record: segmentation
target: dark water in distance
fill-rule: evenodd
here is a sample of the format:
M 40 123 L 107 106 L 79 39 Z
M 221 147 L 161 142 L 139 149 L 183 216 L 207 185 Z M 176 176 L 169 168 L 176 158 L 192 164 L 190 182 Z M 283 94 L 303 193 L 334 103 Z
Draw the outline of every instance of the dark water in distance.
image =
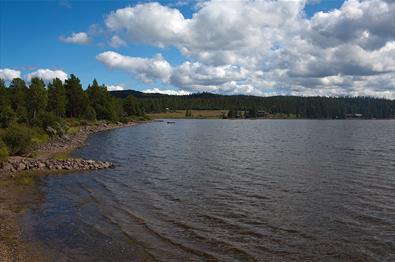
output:
M 91 159 L 110 160 L 116 164 L 115 169 L 77 173 L 65 176 L 48 176 L 41 184 L 41 189 L 45 194 L 45 201 L 32 209 L 26 219 L 27 237 L 44 246 L 60 261 L 238 261 L 395 261 L 395 121 L 265 120 L 177 120 L 176 124 L 152 123 L 97 134 L 88 139 L 88 145 L 76 152 L 77 156 Z

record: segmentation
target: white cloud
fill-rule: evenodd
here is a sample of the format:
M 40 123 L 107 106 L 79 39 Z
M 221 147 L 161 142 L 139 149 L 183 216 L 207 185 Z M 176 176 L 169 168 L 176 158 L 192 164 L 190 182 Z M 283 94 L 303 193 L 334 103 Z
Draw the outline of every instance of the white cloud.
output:
M 116 84 L 112 85 L 107 85 L 107 90 L 110 91 L 120 91 L 128 89 L 126 85 L 124 84 Z
M 21 76 L 21 71 L 12 69 L 4 68 L 5 69 L 0 69 L 0 79 L 2 79 L 8 81 L 9 81 L 15 78 L 20 78 Z
M 142 42 L 148 42 L 160 46 L 166 45 L 174 43 L 174 39 L 182 40 L 183 32 L 185 29 L 185 20 L 182 14 L 176 9 L 169 8 L 158 3 L 148 3 L 146 4 L 139 4 L 134 7 L 128 7 L 121 9 L 119 9 L 109 15 L 106 19 L 105 23 L 108 28 L 114 31 L 119 31 L 117 32 L 125 31 L 128 38 L 133 41 Z
M 75 44 L 79 44 L 86 45 L 91 43 L 91 39 L 86 32 L 79 32 L 77 33 L 72 33 L 71 36 L 66 37 L 62 36 L 59 38 L 62 42 Z
M 116 48 L 124 46 L 127 46 L 127 44 L 123 39 L 116 35 L 114 35 L 109 42 L 109 45 L 112 47 Z
M 171 90 L 167 89 L 167 90 L 155 88 L 151 89 L 147 89 L 142 91 L 142 92 L 147 93 L 155 93 L 171 95 L 187 95 L 191 94 L 190 92 L 183 90 Z
M 341 44 L 345 42 L 352 42 L 367 49 L 375 49 L 383 46 L 395 36 L 395 21 L 394 17 L 395 9 L 395 2 L 390 3 L 380 0 L 361 1 L 355 0 L 348 0 L 343 4 L 341 8 L 326 13 L 322 12 L 315 13 L 310 22 L 311 32 L 312 37 L 315 43 L 321 46 L 333 46 Z
M 37 70 L 26 75 L 26 78 L 29 82 L 33 77 L 37 77 L 42 79 L 46 82 L 48 82 L 56 78 L 58 78 L 62 81 L 64 82 L 68 77 L 67 73 L 61 70 L 40 69 Z
M 180 88 L 194 92 L 202 92 L 204 91 L 230 93 L 239 93 L 236 89 L 238 90 L 237 83 L 243 83 L 247 81 L 249 72 L 245 69 L 240 67 L 230 65 L 220 66 L 208 66 L 198 63 L 185 62 L 173 70 L 173 74 L 171 78 L 171 83 Z
M 111 51 L 107 51 L 100 54 L 96 56 L 96 59 L 112 69 L 119 69 L 127 72 L 137 76 L 137 78 L 145 82 L 152 82 L 158 79 L 164 82 L 168 82 L 172 72 L 172 68 L 170 64 L 158 53 L 154 58 L 150 59 L 146 58 L 125 56 L 115 52 Z
M 193 92 L 209 91 L 215 93 L 268 95 L 281 94 L 316 95 L 368 95 L 388 97 L 395 97 L 395 2 L 384 0 L 346 0 L 340 8 L 325 12 L 318 12 L 309 19 L 304 13 L 305 0 L 285 1 L 265 1 L 235 0 L 225 2 L 218 0 L 200 2 L 191 18 L 185 18 L 178 9 L 155 3 L 139 4 L 133 7 L 122 8 L 110 13 L 105 20 L 105 26 L 113 34 L 112 38 L 137 43 L 143 43 L 161 47 L 172 46 L 177 47 L 187 61 L 180 65 L 173 67 L 161 56 L 152 59 L 125 56 L 112 52 L 106 52 L 98 55 L 97 59 L 112 68 L 126 71 L 147 82 L 158 80 L 169 83 L 182 90 Z

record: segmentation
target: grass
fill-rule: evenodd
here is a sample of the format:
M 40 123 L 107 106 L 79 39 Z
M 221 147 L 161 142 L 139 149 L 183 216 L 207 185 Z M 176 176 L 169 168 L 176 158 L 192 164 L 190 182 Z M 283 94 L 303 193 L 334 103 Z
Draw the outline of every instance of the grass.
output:
M 38 145 L 48 142 L 49 138 L 49 136 L 47 134 L 41 133 L 39 134 L 38 134 L 32 138 L 32 144 L 37 145 Z
M 14 180 L 15 182 L 15 184 L 19 185 L 28 186 L 32 186 L 34 183 L 34 179 L 32 175 L 28 173 L 22 173 L 20 174 L 15 176 Z
M 67 150 L 62 152 L 58 152 L 53 155 L 52 158 L 58 160 L 66 160 L 70 158 L 71 152 L 74 150 L 69 149 L 71 150 Z
M 80 127 L 69 127 L 67 130 L 67 134 L 71 135 L 75 135 L 77 132 L 78 134 L 79 128 Z
M 222 114 L 227 114 L 227 110 L 191 110 L 192 117 L 186 117 L 185 115 L 186 111 L 184 110 L 177 110 L 173 112 L 154 113 L 148 114 L 147 114 L 150 118 L 155 119 L 180 119 L 184 118 L 203 119 L 215 119 L 222 118 Z
M 9 187 L 7 186 L 11 185 L 11 180 L 9 179 L 0 179 L 0 188 L 3 187 Z

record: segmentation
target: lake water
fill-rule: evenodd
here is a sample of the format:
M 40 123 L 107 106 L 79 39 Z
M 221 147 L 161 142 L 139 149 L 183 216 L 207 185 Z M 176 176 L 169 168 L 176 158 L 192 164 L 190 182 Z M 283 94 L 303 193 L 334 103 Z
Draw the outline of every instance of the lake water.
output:
M 59 261 L 300 261 L 395 261 L 395 121 L 326 120 L 176 120 L 176 124 L 150 123 L 93 135 L 88 141 L 88 145 L 75 153 L 78 157 L 114 161 L 115 169 L 76 173 L 64 176 L 48 176 L 39 183 L 44 196 L 44 201 L 32 207 L 24 219 L 26 237 L 38 245 L 46 248 L 51 256 Z

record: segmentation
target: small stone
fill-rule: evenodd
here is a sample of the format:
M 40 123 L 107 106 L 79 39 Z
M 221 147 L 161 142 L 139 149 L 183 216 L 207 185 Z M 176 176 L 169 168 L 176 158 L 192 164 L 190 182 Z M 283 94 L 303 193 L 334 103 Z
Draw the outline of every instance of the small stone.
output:
M 21 164 L 20 162 L 17 168 L 17 170 L 23 170 L 27 167 L 26 166 L 22 161 Z

